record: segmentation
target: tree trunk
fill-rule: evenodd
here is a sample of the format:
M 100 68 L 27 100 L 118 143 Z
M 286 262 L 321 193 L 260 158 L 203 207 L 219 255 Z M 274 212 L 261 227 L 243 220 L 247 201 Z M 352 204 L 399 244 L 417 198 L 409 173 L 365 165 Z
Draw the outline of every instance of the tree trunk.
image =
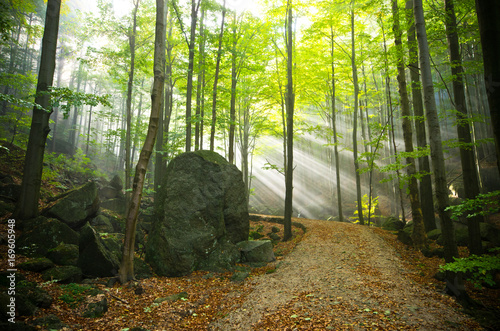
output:
M 287 168 L 285 178 L 285 201 L 284 224 L 284 231 L 283 242 L 292 239 L 291 222 L 293 207 L 293 118 L 295 97 L 293 83 L 293 45 L 292 22 L 293 18 L 292 13 L 292 0 L 287 0 L 287 37 L 286 41 L 287 51 L 287 79 L 286 102 L 287 128 Z
M 125 149 L 125 182 L 126 200 L 127 210 L 130 198 L 131 178 L 131 132 L 132 110 L 132 97 L 134 76 L 135 64 L 135 43 L 137 24 L 137 13 L 140 0 L 134 0 L 132 32 L 128 35 L 130 51 L 130 65 L 129 76 L 127 86 L 126 115 L 126 126 Z
M 20 196 L 14 214 L 15 218 L 23 219 L 27 219 L 36 217 L 38 213 L 38 203 L 40 192 L 44 153 L 47 136 L 50 130 L 49 125 L 49 120 L 51 113 L 49 108 L 50 104 L 50 95 L 44 93 L 52 86 L 55 67 L 61 0 L 48 0 L 47 7 L 44 33 L 42 43 L 40 70 L 38 76 L 37 93 L 34 102 L 47 110 L 44 110 L 34 107 L 30 132 L 24 165 L 23 177 Z
M 401 111 L 402 109 L 402 120 L 403 134 L 405 146 L 405 152 L 409 154 L 414 152 L 413 147 L 412 128 L 410 118 L 410 108 L 406 82 L 402 42 L 401 38 L 402 34 L 400 26 L 398 5 L 396 0 L 392 0 L 393 28 L 398 57 L 397 62 L 398 75 L 397 77 L 399 88 Z M 426 235 L 422 212 L 419 197 L 418 185 L 416 177 L 416 170 L 415 159 L 412 157 L 406 157 L 407 168 L 407 175 L 409 179 L 408 187 L 414 226 L 412 237 L 414 247 L 420 250 L 426 245 Z
M 417 146 L 421 149 L 427 148 L 427 140 L 424 115 L 421 86 L 419 74 L 418 53 L 418 45 L 415 38 L 415 29 L 413 13 L 413 0 L 406 1 L 407 21 L 411 22 L 407 34 L 409 49 L 409 64 L 411 81 L 412 99 L 415 121 L 415 125 L 417 141 Z M 420 200 L 426 233 L 436 229 L 436 223 L 434 209 L 434 203 L 429 156 L 423 156 L 418 159 L 418 165 L 419 172 L 425 174 L 421 177 L 420 184 Z
M 235 137 L 236 105 L 236 97 L 237 75 L 236 61 L 237 57 L 236 52 L 237 40 L 236 17 L 236 11 L 233 17 L 234 21 L 233 32 L 233 46 L 231 60 L 231 89 L 230 112 L 229 140 L 229 158 L 229 163 L 234 164 L 234 145 Z
M 203 133 L 201 129 L 201 122 L 203 121 L 203 117 L 201 115 L 201 107 L 202 83 L 202 78 L 204 74 L 205 69 L 204 60 L 205 54 L 204 50 L 205 46 L 204 27 L 204 23 L 205 9 L 201 7 L 201 12 L 199 34 L 200 38 L 199 49 L 198 74 L 197 85 L 196 108 L 196 114 L 195 137 L 195 151 L 200 149 L 201 141 L 201 137 Z
M 165 55 L 165 41 L 166 37 L 164 0 L 156 0 L 156 21 L 155 40 L 154 63 L 154 78 L 153 89 L 151 95 L 152 106 L 147 134 L 136 168 L 133 184 L 133 188 L 129 207 L 126 218 L 126 229 L 124 242 L 123 255 L 119 273 L 120 282 L 123 283 L 135 278 L 133 265 L 135 237 L 137 218 L 140 205 L 146 172 L 155 143 L 158 126 L 160 110 L 162 105 L 163 97 Z
M 435 184 L 436 196 L 438 207 L 438 212 L 440 217 L 442 234 L 444 243 L 444 254 L 445 262 L 449 263 L 454 261 L 454 257 L 458 257 L 458 252 L 455 240 L 454 226 L 449 214 L 446 209 L 449 205 L 449 201 L 444 159 L 441 136 L 431 71 L 429 51 L 426 32 L 422 0 L 414 0 L 414 12 L 417 37 L 419 48 L 419 55 L 425 108 L 430 139 L 431 158 Z M 456 296 L 459 297 L 465 293 L 461 276 L 449 273 L 446 273 L 447 287 L 455 292 Z
M 361 225 L 364 225 L 364 220 L 362 210 L 361 180 L 359 172 L 358 151 L 357 146 L 358 106 L 359 108 L 358 101 L 359 89 L 357 71 L 356 61 L 355 54 L 355 40 L 354 17 L 354 5 L 356 1 L 352 0 L 351 17 L 351 48 L 352 52 L 351 57 L 351 62 L 353 75 L 354 93 L 354 105 L 353 128 L 353 147 L 354 167 L 356 183 L 357 211 L 358 211 L 359 221 Z
M 197 0 L 191 0 L 191 18 L 190 39 L 188 44 L 189 50 L 189 58 L 187 79 L 186 102 L 186 149 L 185 147 L 186 152 L 191 152 L 192 128 L 191 117 L 192 115 L 191 108 L 193 80 L 194 60 L 194 50 L 196 34 L 197 16 L 201 0 L 195 1 Z
M 478 17 L 484 65 L 484 78 L 486 87 L 491 119 L 491 124 L 493 131 L 495 143 L 498 170 L 500 175 L 500 61 L 497 60 L 500 58 L 500 19 L 500 7 L 497 0 L 476 0 L 476 9 Z
M 210 150 L 214 152 L 215 144 L 216 115 L 217 95 L 217 87 L 219 75 L 221 55 L 222 51 L 222 43 L 224 31 L 225 15 L 226 13 L 225 0 L 224 0 L 222 16 L 221 29 L 219 36 L 219 40 L 217 56 L 215 73 L 213 89 L 212 110 L 211 134 L 210 137 Z
M 342 204 L 341 186 L 340 171 L 340 164 L 338 148 L 338 141 L 336 125 L 336 102 L 335 75 L 334 52 L 334 46 L 335 44 L 334 39 L 333 26 L 330 26 L 330 43 L 331 48 L 330 53 L 331 59 L 331 71 L 332 69 L 331 78 L 331 117 L 333 134 L 334 146 L 335 167 L 336 171 L 337 204 L 339 221 L 342 222 L 344 221 L 343 215 Z
M 471 129 L 468 120 L 467 109 L 464 85 L 464 76 L 457 30 L 456 18 L 453 0 L 445 0 L 446 21 L 445 20 L 453 81 L 454 102 L 457 112 L 457 131 L 460 144 L 465 144 L 465 146 L 460 146 L 460 155 L 462 167 L 465 193 L 467 199 L 474 199 L 480 193 L 479 186 L 478 175 L 475 165 L 476 160 L 474 154 L 475 146 L 472 146 Z M 469 250 L 471 254 L 481 255 L 482 251 L 482 244 L 480 230 L 480 221 L 485 221 L 481 215 L 467 218 L 467 223 L 469 235 Z

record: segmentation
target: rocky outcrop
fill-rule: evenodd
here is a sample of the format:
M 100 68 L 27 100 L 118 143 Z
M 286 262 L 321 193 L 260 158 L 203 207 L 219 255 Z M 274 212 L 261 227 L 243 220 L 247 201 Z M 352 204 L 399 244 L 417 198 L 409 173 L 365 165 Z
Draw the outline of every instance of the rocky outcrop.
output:
M 157 274 L 167 276 L 179 276 L 188 274 L 194 270 L 200 269 L 217 271 L 231 268 L 240 256 L 234 244 L 239 241 L 248 239 L 249 223 L 246 199 L 246 191 L 241 172 L 217 153 L 206 151 L 198 151 L 183 154 L 171 161 L 167 169 L 166 176 L 160 191 L 156 212 L 146 247 L 146 259 Z
M 108 249 L 98 233 L 88 224 L 87 224 L 80 230 L 79 253 L 78 265 L 82 270 L 84 276 L 105 277 L 115 276 L 118 271 L 120 263 L 116 255 Z
M 72 190 L 64 194 L 58 199 L 54 205 L 44 212 L 45 215 L 56 218 L 62 221 L 72 228 L 74 229 L 80 227 L 90 218 L 96 216 L 99 209 L 100 201 L 98 196 L 97 185 L 92 181 L 80 187 Z

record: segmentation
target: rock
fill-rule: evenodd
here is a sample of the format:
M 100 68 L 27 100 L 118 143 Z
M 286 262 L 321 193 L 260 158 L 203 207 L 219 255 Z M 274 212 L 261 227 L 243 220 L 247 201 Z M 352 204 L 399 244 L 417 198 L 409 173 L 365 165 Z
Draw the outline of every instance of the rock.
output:
M 163 276 L 183 276 L 197 269 L 219 271 L 235 263 L 239 255 L 234 246 L 236 241 L 247 240 L 249 233 L 248 212 L 246 198 L 246 190 L 241 173 L 234 165 L 230 165 L 224 158 L 216 153 L 207 151 L 198 151 L 180 155 L 170 162 L 166 172 L 166 177 L 161 187 L 157 203 L 155 216 L 146 246 L 146 260 L 157 274 Z
M 20 195 L 21 191 L 21 185 L 16 184 L 12 183 L 9 183 L 5 184 L 0 184 L 0 196 L 6 197 L 7 198 L 12 201 L 17 201 Z
M 121 214 L 125 213 L 126 204 L 124 199 L 120 198 L 116 198 L 112 199 L 106 200 L 101 203 L 101 208 L 107 209 L 114 212 Z
M 278 227 L 274 226 L 271 228 L 271 231 L 274 233 L 279 233 L 280 231 L 280 229 Z
M 107 248 L 103 241 L 93 228 L 88 223 L 80 230 L 79 253 L 78 264 L 82 270 L 83 274 L 87 276 L 102 277 L 109 277 L 113 276 L 118 272 L 120 263 L 116 256 Z
M 118 175 L 114 175 L 114 176 L 111 180 L 109 184 L 109 186 L 117 190 L 117 191 L 121 191 L 123 188 L 123 183 L 121 179 Z
M 134 257 L 134 269 L 135 277 L 138 279 L 143 279 L 150 278 L 154 275 L 153 274 L 151 267 L 143 260 L 137 257 Z
M 74 229 L 75 229 L 83 225 L 89 218 L 94 217 L 99 209 L 100 201 L 97 192 L 97 185 L 92 181 L 80 187 L 72 190 L 66 193 L 59 199 L 58 199 L 54 205 L 44 212 L 45 215 L 59 219 Z
M 105 200 L 117 198 L 119 194 L 119 191 L 116 189 L 110 186 L 104 186 L 106 187 L 102 187 L 99 191 L 99 196 L 101 200 Z
M 389 217 L 384 221 L 382 223 L 382 228 L 389 231 L 398 231 L 403 229 L 405 225 L 402 221 L 397 218 L 393 217 Z
M 441 229 L 436 229 L 429 231 L 427 234 L 427 238 L 431 239 L 432 240 L 437 240 L 441 234 Z
M 267 234 L 268 237 L 274 241 L 280 241 L 281 239 L 281 237 L 277 234 L 273 232 L 271 232 Z
M 38 318 L 33 321 L 32 324 L 40 327 L 44 330 L 59 330 L 68 326 L 60 320 L 56 315 L 50 314 L 43 317 Z
M 40 272 L 50 268 L 54 267 L 54 262 L 47 258 L 43 257 L 44 258 L 37 258 L 29 259 L 28 261 L 21 263 L 17 265 L 18 268 L 24 270 L 36 272 Z
M 241 260 L 244 262 L 271 262 L 275 260 L 275 257 L 273 251 L 273 247 L 271 241 L 267 240 L 260 240 L 256 241 L 243 241 L 238 243 L 237 246 L 241 253 Z
M 403 244 L 411 246 L 413 243 L 411 236 L 411 233 L 408 231 L 410 230 L 399 230 L 397 236 L 398 240 L 402 242 Z
M 81 281 L 82 277 L 82 270 L 75 266 L 57 266 L 42 272 L 42 279 L 46 281 L 58 281 L 58 283 L 64 284 L 73 283 L 77 283 Z
M 101 294 L 102 298 L 100 301 L 94 302 L 88 304 L 86 309 L 83 313 L 82 316 L 88 318 L 96 318 L 101 317 L 107 312 L 108 308 L 108 303 L 106 297 L 105 298 L 103 294 L 102 296 Z
M 480 228 L 481 238 L 486 241 L 490 242 L 493 246 L 500 246 L 500 230 L 496 227 L 488 223 L 480 223 Z
M 27 256 L 46 256 L 49 250 L 55 248 L 61 243 L 78 245 L 79 239 L 79 235 L 67 225 L 56 219 L 48 219 L 42 216 L 38 217 L 38 218 L 28 221 L 24 225 L 25 230 L 17 241 L 18 252 Z
M 235 272 L 231 277 L 231 281 L 236 282 L 241 282 L 245 280 L 249 275 L 249 272 Z
M 90 221 L 90 225 L 99 233 L 111 233 L 115 232 L 114 226 L 113 226 L 111 222 L 106 216 L 102 215 L 98 215 Z
M 455 230 L 455 238 L 457 246 L 468 246 L 469 237 L 467 228 L 458 228 L 456 229 Z
M 54 248 L 49 250 L 47 257 L 55 263 L 59 265 L 69 265 L 76 266 L 78 261 L 79 253 L 79 245 L 67 244 L 62 243 Z
M 18 312 L 20 316 L 31 316 L 35 314 L 39 308 L 49 308 L 53 300 L 51 296 L 48 293 L 48 292 L 39 287 L 36 283 L 32 282 L 21 281 L 16 287 L 16 307 Z

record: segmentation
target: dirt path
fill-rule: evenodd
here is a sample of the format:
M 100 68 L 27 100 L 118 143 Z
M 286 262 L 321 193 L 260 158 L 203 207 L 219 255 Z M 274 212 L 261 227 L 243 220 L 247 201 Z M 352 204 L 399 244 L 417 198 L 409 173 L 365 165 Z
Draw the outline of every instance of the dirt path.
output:
M 452 299 L 416 284 L 408 276 L 408 271 L 398 257 L 398 253 L 367 227 L 344 223 L 309 220 L 300 220 L 309 230 L 300 244 L 281 263 L 275 272 L 248 280 L 253 282 L 254 288 L 241 306 L 236 308 L 228 315 L 212 324 L 210 330 L 290 330 L 299 329 L 335 330 L 344 329 L 353 330 L 372 329 L 467 330 L 475 328 L 471 319 L 458 311 L 458 307 Z

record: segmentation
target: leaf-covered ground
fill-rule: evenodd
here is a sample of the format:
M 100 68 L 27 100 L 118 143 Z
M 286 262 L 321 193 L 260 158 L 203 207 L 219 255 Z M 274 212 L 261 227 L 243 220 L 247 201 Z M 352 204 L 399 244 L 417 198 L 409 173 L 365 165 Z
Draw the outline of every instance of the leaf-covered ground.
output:
M 107 279 L 95 280 L 96 285 L 105 293 L 97 297 L 84 296 L 82 302 L 72 307 L 61 299 L 62 290 L 59 284 L 45 284 L 46 288 L 56 300 L 49 309 L 40 310 L 31 320 L 50 314 L 56 315 L 68 326 L 65 330 L 120 330 L 136 327 L 152 330 L 380 330 L 477 330 L 482 328 L 477 322 L 463 312 L 453 298 L 441 293 L 444 285 L 432 278 L 441 259 L 435 258 L 429 259 L 398 242 L 394 235 L 382 230 L 344 223 L 299 219 L 309 229 L 304 236 L 301 229 L 294 228 L 294 239 L 287 243 L 280 243 L 274 248 L 280 255 L 275 262 L 263 267 L 253 269 L 243 283 L 232 280 L 234 273 L 222 273 L 196 272 L 189 276 L 174 278 L 158 277 L 124 285 L 105 286 Z M 109 310 L 103 317 L 91 319 L 80 317 L 88 301 L 100 300 L 104 296 L 108 300 Z M 491 290 L 485 297 L 483 292 L 470 292 L 491 305 L 497 305 L 496 290 Z M 252 222 L 253 229 L 263 226 L 262 233 L 271 232 L 271 226 L 277 226 L 283 230 L 281 225 L 265 222 Z M 167 297 L 182 292 L 188 294 L 182 298 L 155 303 L 155 299 Z M 37 278 L 37 274 L 29 274 L 27 278 Z M 239 272 L 249 270 L 239 265 Z

